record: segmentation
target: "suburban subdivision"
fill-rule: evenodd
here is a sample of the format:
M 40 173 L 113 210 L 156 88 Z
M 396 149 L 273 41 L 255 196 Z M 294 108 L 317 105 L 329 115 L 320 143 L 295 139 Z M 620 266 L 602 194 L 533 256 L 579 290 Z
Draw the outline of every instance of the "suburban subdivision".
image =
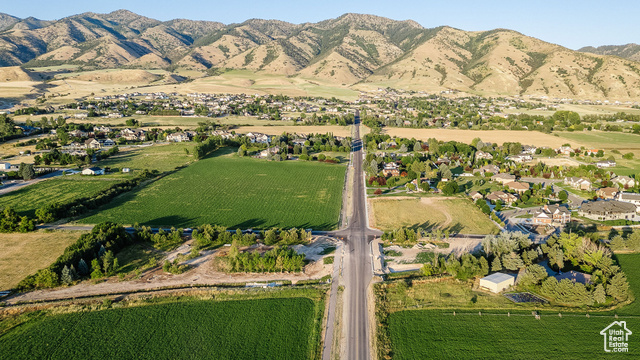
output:
M 416 23 L 357 14 L 301 25 L 254 19 L 237 25 L 185 20 L 163 22 L 122 10 L 107 14 L 86 13 L 51 22 L 0 14 L 0 359 L 41 359 L 456 359 L 638 358 L 640 346 L 640 246 L 640 62 L 626 50 L 571 50 L 508 30 L 468 32 L 448 27 L 426 29 Z

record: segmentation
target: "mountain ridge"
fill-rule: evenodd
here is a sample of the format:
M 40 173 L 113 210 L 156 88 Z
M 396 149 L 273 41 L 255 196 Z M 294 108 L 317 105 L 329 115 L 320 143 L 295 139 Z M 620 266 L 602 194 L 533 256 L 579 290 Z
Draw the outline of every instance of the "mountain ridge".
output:
M 640 99 L 640 63 L 620 57 L 621 49 L 588 49 L 602 54 L 575 51 L 531 37 L 509 29 L 470 32 L 448 26 L 425 28 L 413 20 L 398 21 L 375 15 L 348 13 L 335 18 L 313 23 L 294 24 L 278 20 L 250 19 L 240 23 L 226 25 L 218 22 L 181 19 L 159 21 L 125 10 L 118 10 L 108 14 L 84 13 L 53 21 L 20 19 L 0 13 L 0 65 L 34 67 L 69 63 L 95 68 L 134 67 L 158 68 L 181 67 L 202 71 L 214 68 L 244 69 L 284 75 L 323 79 L 347 86 L 367 84 L 425 90 L 455 89 L 467 92 L 501 95 L 538 95 L 554 97 Z

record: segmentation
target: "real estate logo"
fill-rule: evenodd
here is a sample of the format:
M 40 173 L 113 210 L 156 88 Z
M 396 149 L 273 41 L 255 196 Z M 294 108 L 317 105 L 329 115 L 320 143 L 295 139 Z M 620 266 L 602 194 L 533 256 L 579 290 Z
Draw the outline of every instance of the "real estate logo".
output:
M 605 352 L 628 352 L 628 336 L 633 333 L 626 327 L 626 321 L 615 321 L 599 332 L 604 338 L 604 348 Z

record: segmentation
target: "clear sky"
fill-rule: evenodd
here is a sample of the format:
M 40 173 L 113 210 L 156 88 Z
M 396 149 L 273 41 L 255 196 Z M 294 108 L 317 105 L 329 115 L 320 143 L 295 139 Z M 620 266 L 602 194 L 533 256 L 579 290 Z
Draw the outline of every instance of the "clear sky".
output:
M 217 21 L 227 24 L 241 22 L 250 18 L 276 19 L 295 23 L 314 22 L 336 17 L 349 12 L 378 15 L 398 20 L 413 19 L 426 28 L 446 25 L 470 31 L 506 28 L 574 49 L 584 46 L 617 45 L 634 42 L 640 44 L 640 2 L 632 0 L 623 1 L 561 0 L 550 1 L 546 0 L 475 1 L 433 0 L 341 0 L 296 1 L 218 0 L 111 0 L 107 1 L 65 0 L 17 0 L 3 2 L 0 11 L 23 18 L 30 16 L 46 20 L 58 19 L 83 12 L 107 13 L 119 9 L 126 9 L 142 15 L 164 21 L 176 18 Z

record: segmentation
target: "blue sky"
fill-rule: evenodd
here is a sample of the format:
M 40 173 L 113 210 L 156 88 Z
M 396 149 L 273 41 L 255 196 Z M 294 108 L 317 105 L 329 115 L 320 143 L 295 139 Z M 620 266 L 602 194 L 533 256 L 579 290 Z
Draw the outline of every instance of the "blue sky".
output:
M 640 23 L 637 19 L 640 12 L 640 1 L 593 1 L 589 0 L 523 1 L 516 0 L 506 1 L 446 1 L 374 0 L 262 1 L 248 0 L 244 1 L 148 0 L 144 1 L 128 0 L 114 0 L 95 2 L 72 0 L 6 1 L 0 8 L 1 12 L 24 18 L 30 16 L 50 20 L 84 12 L 105 13 L 122 8 L 159 20 L 168 20 L 176 18 L 218 21 L 226 24 L 240 22 L 252 18 L 275 19 L 296 23 L 313 22 L 336 17 L 348 12 L 372 14 L 399 20 L 412 19 L 426 27 L 445 25 L 471 31 L 504 28 L 512 29 L 527 35 L 574 49 L 589 45 L 597 46 L 615 44 L 640 43 Z

